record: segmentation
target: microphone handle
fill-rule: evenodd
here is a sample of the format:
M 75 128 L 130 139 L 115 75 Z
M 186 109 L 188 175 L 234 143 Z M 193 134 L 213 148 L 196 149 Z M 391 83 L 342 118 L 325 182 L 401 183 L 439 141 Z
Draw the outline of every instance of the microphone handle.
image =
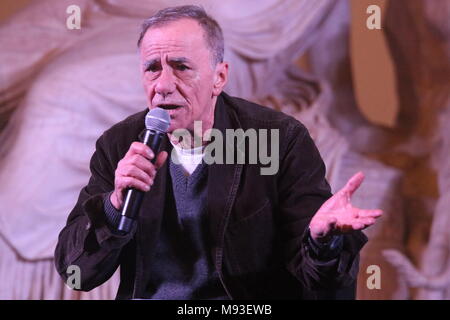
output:
M 132 188 L 126 188 L 126 194 L 124 204 L 121 212 L 121 216 L 118 228 L 118 230 L 122 232 L 127 233 L 131 230 L 133 224 L 138 214 L 142 201 L 143 197 L 145 193 L 143 191 Z M 146 130 L 143 143 L 150 147 L 153 152 L 155 156 L 152 160 L 150 160 L 153 165 L 156 161 L 156 156 L 159 150 L 162 138 L 165 133 L 154 130 Z

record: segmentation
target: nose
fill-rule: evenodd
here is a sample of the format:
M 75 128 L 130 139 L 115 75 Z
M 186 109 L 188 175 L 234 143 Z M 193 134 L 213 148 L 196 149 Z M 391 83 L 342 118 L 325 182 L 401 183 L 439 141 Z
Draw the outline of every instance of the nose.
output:
M 168 68 L 163 68 L 160 75 L 157 80 L 157 82 L 155 88 L 155 92 L 160 95 L 164 98 L 171 94 L 175 91 L 176 86 L 175 85 L 175 78 L 172 71 Z

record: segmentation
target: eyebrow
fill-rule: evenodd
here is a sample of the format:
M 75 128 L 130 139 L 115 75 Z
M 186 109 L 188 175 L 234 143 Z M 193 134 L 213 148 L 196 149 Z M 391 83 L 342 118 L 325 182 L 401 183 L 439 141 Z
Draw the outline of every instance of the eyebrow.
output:
M 170 62 L 181 63 L 185 63 L 189 62 L 189 59 L 188 59 L 184 57 L 177 57 L 169 59 Z
M 169 59 L 169 62 L 176 63 L 189 63 L 190 61 L 190 60 L 184 57 L 175 57 Z M 148 68 L 149 66 L 154 64 L 156 63 L 160 63 L 160 59 L 159 58 L 155 58 L 144 62 L 143 64 L 144 68 Z
M 151 65 L 156 64 L 154 63 L 159 63 L 159 59 L 150 59 L 152 60 L 145 61 L 143 64 L 144 68 L 146 69 Z

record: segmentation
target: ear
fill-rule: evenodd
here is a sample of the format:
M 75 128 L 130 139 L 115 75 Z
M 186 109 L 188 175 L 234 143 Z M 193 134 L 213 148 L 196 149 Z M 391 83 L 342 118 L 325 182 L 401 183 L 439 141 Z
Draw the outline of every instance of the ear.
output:
M 228 78 L 228 68 L 229 66 L 227 62 L 221 62 L 223 63 L 218 63 L 215 68 L 214 80 L 213 89 L 212 94 L 213 92 L 213 96 L 219 96 L 227 82 Z

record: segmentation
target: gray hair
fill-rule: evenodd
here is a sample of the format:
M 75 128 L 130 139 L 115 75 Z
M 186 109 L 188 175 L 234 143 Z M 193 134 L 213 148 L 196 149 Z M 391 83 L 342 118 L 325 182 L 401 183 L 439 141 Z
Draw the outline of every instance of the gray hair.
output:
M 215 19 L 209 16 L 201 6 L 191 5 L 187 5 L 183 6 L 169 7 L 158 11 L 155 15 L 143 21 L 141 32 L 137 44 L 139 49 L 143 38 L 147 30 L 152 27 L 161 26 L 171 22 L 187 18 L 197 21 L 204 31 L 205 39 L 213 55 L 213 59 L 215 64 L 223 62 L 224 54 L 224 40 L 221 28 Z

